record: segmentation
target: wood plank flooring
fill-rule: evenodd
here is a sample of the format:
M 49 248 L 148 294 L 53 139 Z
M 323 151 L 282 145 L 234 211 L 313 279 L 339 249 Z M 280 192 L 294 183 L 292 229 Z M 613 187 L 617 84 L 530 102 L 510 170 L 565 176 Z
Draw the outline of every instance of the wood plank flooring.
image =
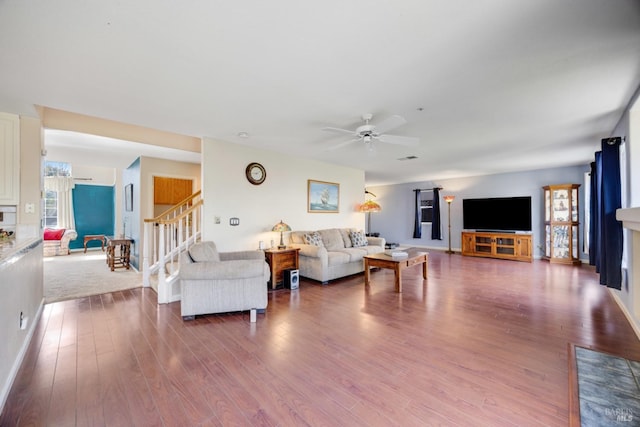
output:
M 157 306 L 156 294 L 148 288 L 119 292 L 47 305 L 0 419 L 1 426 L 408 426 L 443 425 L 495 426 L 567 426 L 569 417 L 568 342 L 640 360 L 640 342 L 606 288 L 600 286 L 592 268 L 552 265 L 541 260 L 528 263 L 467 257 L 430 252 L 428 279 L 422 280 L 420 266 L 403 271 L 403 294 L 395 294 L 393 271 L 373 270 L 371 285 L 365 289 L 363 274 L 323 285 L 303 279 L 299 290 L 270 292 L 268 310 L 252 325 L 248 313 L 201 316 L 188 323 L 181 320 L 179 303 Z

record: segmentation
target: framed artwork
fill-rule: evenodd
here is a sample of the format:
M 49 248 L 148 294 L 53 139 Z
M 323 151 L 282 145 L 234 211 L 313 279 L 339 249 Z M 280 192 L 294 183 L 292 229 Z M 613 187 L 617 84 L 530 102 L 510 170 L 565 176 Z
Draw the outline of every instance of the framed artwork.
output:
M 312 180 L 308 180 L 308 190 L 307 205 L 309 213 L 339 213 L 339 184 L 335 183 Z
M 133 185 L 132 183 L 125 185 L 125 210 L 130 212 L 133 211 Z

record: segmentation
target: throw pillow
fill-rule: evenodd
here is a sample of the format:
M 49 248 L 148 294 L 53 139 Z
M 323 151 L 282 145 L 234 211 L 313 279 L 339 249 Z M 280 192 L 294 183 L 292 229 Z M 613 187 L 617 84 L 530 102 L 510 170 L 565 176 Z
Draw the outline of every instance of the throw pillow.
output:
M 365 233 L 362 231 L 354 231 L 350 233 L 351 240 L 353 245 L 353 247 L 360 247 L 367 246 L 368 242 Z
M 61 240 L 61 239 L 65 232 L 65 229 L 53 229 L 45 228 L 44 231 L 44 240 Z
M 314 231 L 314 232 L 304 234 L 303 238 L 304 238 L 306 244 L 322 247 L 324 246 L 321 237 L 319 233 Z

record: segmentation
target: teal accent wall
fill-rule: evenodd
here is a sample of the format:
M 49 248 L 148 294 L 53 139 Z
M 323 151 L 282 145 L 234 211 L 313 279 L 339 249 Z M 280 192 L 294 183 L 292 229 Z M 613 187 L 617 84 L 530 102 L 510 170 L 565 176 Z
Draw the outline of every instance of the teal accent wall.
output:
M 70 249 L 75 249 L 84 248 L 83 242 L 85 235 L 93 235 L 97 234 L 110 235 L 114 235 L 115 219 L 115 190 L 113 186 L 90 185 L 82 185 L 76 184 L 73 190 L 73 203 L 75 220 L 78 237 L 70 243 Z M 100 241 L 90 241 L 87 245 L 88 248 L 101 246 Z

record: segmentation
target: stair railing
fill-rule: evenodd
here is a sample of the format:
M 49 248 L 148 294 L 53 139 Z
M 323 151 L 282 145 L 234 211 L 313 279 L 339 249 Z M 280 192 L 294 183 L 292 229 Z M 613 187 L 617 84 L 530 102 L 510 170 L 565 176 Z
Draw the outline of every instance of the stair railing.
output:
M 167 303 L 179 300 L 180 296 L 177 281 L 179 270 L 179 259 L 180 253 L 186 250 L 201 238 L 201 231 L 203 202 L 200 190 L 156 217 L 144 220 L 143 283 L 145 287 L 151 287 L 155 289 L 158 295 L 158 303 Z M 157 276 L 157 281 L 151 280 L 153 275 Z

